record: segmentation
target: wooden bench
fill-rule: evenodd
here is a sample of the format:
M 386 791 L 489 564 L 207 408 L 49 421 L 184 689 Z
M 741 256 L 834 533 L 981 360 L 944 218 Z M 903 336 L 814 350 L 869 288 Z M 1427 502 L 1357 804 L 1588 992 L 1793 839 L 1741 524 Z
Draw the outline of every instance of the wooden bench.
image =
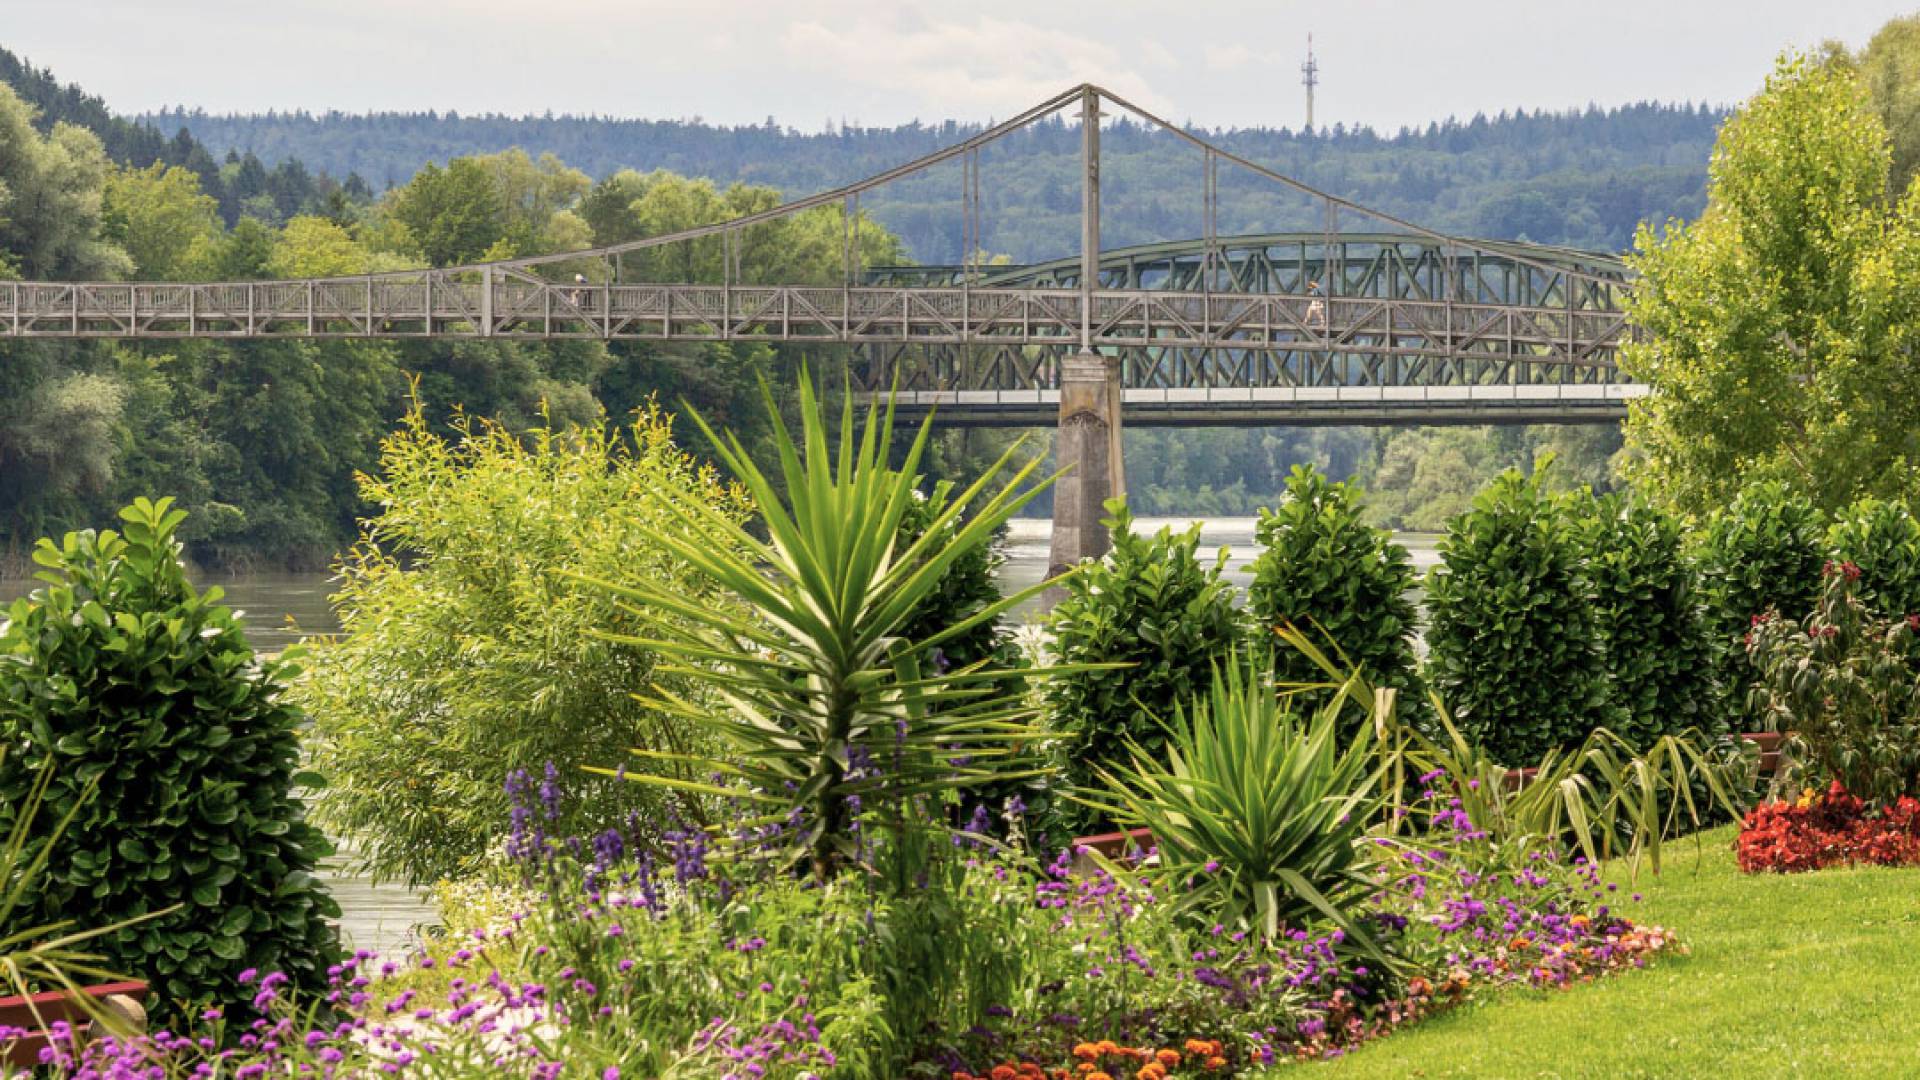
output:
M 40 1063 L 40 1053 L 53 1039 L 46 1029 L 63 1020 L 71 1027 L 75 1044 L 83 1044 L 91 1037 L 95 1012 L 119 1018 L 132 1031 L 145 1031 L 146 1015 L 143 1003 L 149 992 L 148 984 L 137 980 L 83 987 L 80 992 L 92 1001 L 92 1012 L 66 991 L 50 991 L 28 996 L 0 996 L 0 1028 L 23 1029 L 29 1033 L 0 1044 L 0 1063 L 11 1069 L 29 1068 Z

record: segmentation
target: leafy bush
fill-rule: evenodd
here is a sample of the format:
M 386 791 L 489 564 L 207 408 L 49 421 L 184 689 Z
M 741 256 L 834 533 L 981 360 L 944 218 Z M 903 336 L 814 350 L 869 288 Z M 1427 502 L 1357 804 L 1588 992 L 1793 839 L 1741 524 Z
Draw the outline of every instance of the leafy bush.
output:
M 1861 571 L 1855 592 L 1870 610 L 1889 617 L 1920 613 L 1920 525 L 1905 503 L 1864 497 L 1839 515 L 1827 531 L 1827 549 L 1834 560 L 1853 564 Z
M 1741 642 L 1754 617 L 1774 609 L 1795 622 L 1810 612 L 1817 595 L 1822 556 L 1823 517 L 1810 501 L 1778 482 L 1747 485 L 1729 506 L 1711 516 L 1697 539 L 1696 557 L 1700 565 L 1710 625 L 1715 635 L 1725 715 L 1736 730 L 1763 730 L 1764 712 L 1749 707 L 1749 692 L 1758 677 Z
M 1848 792 L 1884 805 L 1903 795 L 1920 794 L 1920 672 L 1914 661 L 1920 616 L 1884 619 L 1874 615 L 1856 593 L 1863 571 L 1848 562 L 1828 566 L 1817 608 L 1800 626 L 1781 618 L 1760 616 L 1749 636 L 1748 651 L 1764 679 L 1759 696 L 1779 729 L 1792 732 L 1786 756 L 1790 778 L 1798 785 L 1818 787 L 1837 781 Z
M 1573 746 L 1611 719 L 1602 627 L 1567 497 L 1548 491 L 1543 470 L 1530 477 L 1509 469 L 1475 498 L 1472 509 L 1452 521 L 1439 547 L 1441 563 L 1428 577 L 1428 680 L 1468 738 L 1499 761 L 1515 766 L 1535 760 L 1552 749 Z
M 1344 660 L 1378 684 L 1401 690 L 1404 705 L 1417 706 L 1423 698 L 1412 690 L 1416 682 L 1416 660 L 1412 640 L 1416 612 L 1409 596 L 1417 583 L 1406 550 L 1393 542 L 1390 533 L 1364 524 L 1361 492 L 1346 483 L 1331 483 L 1309 464 L 1293 468 L 1284 498 L 1276 510 L 1261 513 L 1255 536 L 1262 549 L 1254 564 L 1247 605 L 1257 625 L 1267 628 L 1289 623 L 1330 640 Z M 1281 682 L 1318 681 L 1322 676 L 1310 660 L 1293 649 L 1278 654 L 1276 673 Z
M 1098 771 L 1106 785 L 1104 810 L 1123 824 L 1150 828 L 1167 881 L 1194 883 L 1182 903 L 1201 908 L 1205 916 L 1275 938 L 1283 927 L 1299 927 L 1325 918 L 1383 960 L 1385 956 L 1354 916 L 1359 900 L 1377 887 L 1358 843 L 1382 807 L 1367 714 L 1359 725 L 1339 722 L 1346 695 L 1339 692 L 1310 718 L 1297 718 L 1262 668 L 1233 657 L 1207 691 L 1176 705 L 1163 760 L 1136 749 L 1130 765 Z
M 313 774 L 296 774 L 301 715 L 282 695 L 296 669 L 289 661 L 258 661 L 218 589 L 196 593 L 181 567 L 176 530 L 186 515 L 164 501 L 139 500 L 121 513 L 125 531 L 71 532 L 58 544 L 43 540 L 33 554 L 45 586 L 14 602 L 0 631 L 0 740 L 14 749 L 0 765 L 0 828 L 10 828 L 27 806 L 41 769 L 54 770 L 44 801 L 52 819 L 72 818 L 60 853 L 38 890 L 12 917 L 42 924 L 70 920 L 79 928 L 118 926 L 88 943 L 108 967 L 150 981 L 163 1003 L 233 999 L 243 968 L 276 968 L 300 985 L 320 987 L 338 946 L 327 920 L 340 912 L 313 876 L 314 865 L 331 850 L 291 790 L 320 783 Z M 172 908 L 137 925 L 117 924 Z
M 609 743 L 686 751 L 698 736 L 671 715 L 633 700 L 633 687 L 655 677 L 690 694 L 692 683 L 657 673 L 652 648 L 593 636 L 590 629 L 634 630 L 644 624 L 566 574 L 587 573 L 622 581 L 653 579 L 691 602 L 724 607 L 729 602 L 648 538 L 650 528 L 677 529 L 677 506 L 695 501 L 734 521 L 743 514 L 740 498 L 674 446 L 671 419 L 649 406 L 622 436 L 594 428 L 515 433 L 491 422 L 455 417 L 451 440 L 436 434 L 417 405 L 383 447 L 381 476 L 361 478 L 363 495 L 381 508 L 339 568 L 342 637 L 317 649 L 296 698 L 315 719 L 314 759 L 329 763 L 332 783 L 315 808 L 319 822 L 355 837 L 361 859 L 374 875 L 422 883 L 470 870 L 495 842 L 509 805 L 499 779 L 506 771 L 555 764 L 568 772 L 601 760 Z M 586 835 L 638 812 L 660 829 L 673 813 L 702 821 L 699 801 L 598 779 L 552 828 Z
M 1693 731 L 1709 740 L 1721 733 L 1724 719 L 1716 674 L 1717 646 L 1708 623 L 1697 570 L 1683 548 L 1684 536 L 1678 520 L 1666 511 L 1613 494 L 1583 501 L 1579 525 L 1588 576 L 1595 590 L 1596 613 L 1612 684 L 1612 701 L 1622 711 L 1612 731 L 1630 744 L 1644 746 L 1663 735 Z
M 1226 551 L 1208 568 L 1197 557 L 1199 525 L 1177 534 L 1167 526 L 1150 538 L 1136 534 L 1124 499 L 1107 502 L 1113 548 L 1101 562 L 1088 564 L 1066 582 L 1066 591 L 1048 617 L 1052 656 L 1068 669 L 1048 678 L 1044 687 L 1049 727 L 1058 736 L 1063 782 L 1080 788 L 1095 785 L 1098 767 L 1123 765 L 1137 749 L 1157 759 L 1177 704 L 1209 690 L 1214 669 L 1232 654 L 1243 632 L 1232 585 L 1223 578 Z M 1078 669 L 1074 665 L 1122 665 Z M 1091 825 L 1080 812 L 1080 827 Z

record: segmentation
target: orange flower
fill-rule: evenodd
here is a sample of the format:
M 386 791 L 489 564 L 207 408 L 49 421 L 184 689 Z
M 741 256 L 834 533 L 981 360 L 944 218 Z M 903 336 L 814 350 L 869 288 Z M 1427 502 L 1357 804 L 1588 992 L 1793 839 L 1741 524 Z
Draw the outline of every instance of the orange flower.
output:
M 1114 1078 L 1104 1071 L 1095 1071 L 1087 1075 L 1086 1080 L 1112 1080 Z
M 1019 1073 L 1012 1065 L 1002 1064 L 994 1067 L 990 1074 L 991 1080 L 1017 1080 Z
M 1509 943 L 1511 948 L 1517 950 L 1523 950 L 1528 948 L 1532 945 L 1530 939 L 1523 935 L 1517 936 Z
M 1189 1054 L 1198 1055 L 1206 1055 L 1208 1043 L 1198 1039 L 1190 1038 L 1185 1042 L 1184 1047 Z
M 1101 1056 L 1100 1048 L 1090 1043 L 1083 1042 L 1074 1046 L 1071 1052 L 1072 1056 L 1083 1061 L 1092 1061 Z
M 951 1073 L 950 1080 L 976 1080 L 971 1074 L 963 1071 L 955 1071 Z
M 1118 1045 L 1110 1040 L 1101 1040 L 1097 1045 L 1098 1052 L 1102 1055 L 1108 1055 L 1118 1053 L 1120 1049 Z
M 1180 1063 L 1181 1055 L 1175 1050 L 1168 1048 L 1162 1048 L 1156 1052 L 1155 1057 L 1159 1064 L 1168 1069 L 1172 1069 Z
M 1225 1058 L 1216 1054 L 1207 1058 L 1205 1062 L 1205 1068 L 1210 1071 L 1215 1071 L 1227 1068 L 1227 1062 Z M 1216 1042 L 1215 1046 L 1219 1046 Z
M 1167 1073 L 1164 1067 L 1156 1062 L 1142 1066 L 1135 1074 L 1135 1080 L 1165 1080 Z

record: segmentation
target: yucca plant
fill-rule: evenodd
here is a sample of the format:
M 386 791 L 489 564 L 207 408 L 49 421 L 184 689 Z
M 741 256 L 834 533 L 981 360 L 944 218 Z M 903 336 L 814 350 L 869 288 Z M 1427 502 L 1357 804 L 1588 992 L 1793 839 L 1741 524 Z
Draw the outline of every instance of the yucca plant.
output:
M 1376 941 L 1352 915 L 1352 908 L 1377 885 L 1368 875 L 1369 861 L 1359 842 L 1379 814 L 1381 797 L 1371 725 L 1361 725 L 1350 742 L 1342 734 L 1355 726 L 1339 722 L 1346 695 L 1337 693 L 1310 716 L 1293 715 L 1290 695 L 1280 693 L 1264 667 L 1250 657 L 1235 657 L 1213 677 L 1209 691 L 1177 705 L 1161 757 L 1136 748 L 1130 766 L 1099 770 L 1107 790 L 1082 796 L 1093 806 L 1125 824 L 1151 829 L 1164 880 L 1187 889 L 1181 901 L 1212 918 L 1274 936 L 1283 928 L 1330 921 L 1362 949 L 1384 959 Z
M 922 640 L 906 641 L 900 633 L 956 561 L 987 543 L 994 532 L 1045 485 L 1028 485 L 1042 458 L 1012 469 L 1018 442 L 970 487 L 949 497 L 915 540 L 902 546 L 899 525 L 917 499 L 913 481 L 929 440 L 930 417 L 895 466 L 893 403 L 872 406 L 860 426 L 850 397 L 843 405 L 836 447 L 823 409 L 803 374 L 800 392 L 801 436 L 793 438 L 764 382 L 761 387 L 777 448 L 779 485 L 751 459 L 738 438 L 716 434 L 697 413 L 693 417 L 745 491 L 767 539 L 755 537 L 729 514 L 696 502 L 672 504 L 680 530 L 641 529 L 656 544 L 744 602 L 748 615 L 703 604 L 665 588 L 599 583 L 657 630 L 655 637 L 607 637 L 657 650 L 713 691 L 712 701 L 674 693 L 655 683 L 650 697 L 659 707 L 716 733 L 725 751 L 719 759 L 691 758 L 635 749 L 634 754 L 693 762 L 718 783 L 632 773 L 627 779 L 746 799 L 761 811 L 732 825 L 780 832 L 780 847 L 826 881 L 859 856 L 856 810 L 884 811 L 896 825 L 910 821 L 909 800 L 1017 776 L 1020 749 L 1038 738 L 1026 701 L 993 690 L 1010 676 L 982 662 L 923 677 L 918 659 L 1022 602 L 1049 582 L 986 605 Z M 988 488 L 1011 468 L 1011 477 L 991 495 Z

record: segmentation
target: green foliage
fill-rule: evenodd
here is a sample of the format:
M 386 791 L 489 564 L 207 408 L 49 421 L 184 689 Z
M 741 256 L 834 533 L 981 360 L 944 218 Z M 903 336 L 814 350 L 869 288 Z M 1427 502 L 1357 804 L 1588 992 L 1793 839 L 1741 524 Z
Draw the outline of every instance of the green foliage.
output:
M 470 158 L 455 158 L 444 170 L 431 161 L 391 196 L 390 214 L 407 228 L 414 248 L 434 266 L 447 266 L 477 261 L 502 237 L 504 207 L 490 175 L 480 163 Z
M 804 376 L 800 388 L 801 435 L 793 439 L 764 383 L 764 403 L 776 429 L 779 484 L 753 462 L 738 437 L 721 437 L 701 422 L 715 450 L 742 484 L 768 539 L 757 539 L 720 508 L 698 499 L 672 504 L 674 528 L 644 527 L 642 536 L 691 566 L 708 587 L 740 597 L 747 615 L 650 583 L 619 584 L 597 579 L 630 616 L 649 622 L 653 640 L 607 628 L 605 641 L 654 648 L 690 666 L 680 669 L 726 701 L 722 710 L 656 681 L 648 691 L 660 709 L 721 741 L 721 756 L 634 750 L 644 759 L 685 761 L 734 781 L 735 787 L 646 775 L 626 778 L 746 800 L 762 810 L 734 828 L 784 827 L 782 858 L 804 860 L 815 879 L 827 881 L 860 860 L 862 836 L 852 827 L 859 807 L 885 808 L 892 829 L 902 836 L 922 826 L 911 800 L 1011 776 L 1015 747 L 1033 737 L 1024 703 L 986 690 L 1008 674 L 980 665 L 922 677 L 918 658 L 997 618 L 1034 590 L 996 601 L 916 642 L 900 634 L 960 561 L 980 548 L 1033 494 L 1019 490 L 1038 466 L 1038 458 L 1015 471 L 1000 492 L 981 498 L 1018 449 L 1017 444 L 979 481 L 950 499 L 911 545 L 898 546 L 902 520 L 919 499 L 913 481 L 928 441 L 929 418 L 893 470 L 893 415 L 873 408 L 857 436 L 851 395 L 845 400 L 837 446 L 830 447 L 827 420 Z M 914 889 L 911 869 L 894 887 Z
M 1653 393 L 1631 404 L 1628 433 L 1646 488 L 1685 512 L 1701 515 L 1731 500 L 1742 485 L 1755 477 L 1788 481 L 1829 512 L 1863 494 L 1896 495 L 1915 489 L 1920 447 L 1920 367 L 1909 361 L 1920 318 L 1910 283 L 1920 271 L 1920 199 L 1888 203 L 1888 135 L 1850 72 L 1804 58 L 1783 57 L 1764 89 L 1723 126 L 1712 162 L 1708 210 L 1691 224 L 1641 228 L 1632 262 L 1641 280 L 1628 299 L 1629 314 L 1652 338 L 1622 348 L 1622 368 L 1651 385 Z
M 1801 624 L 1785 618 L 1766 618 L 1756 625 L 1748 641 L 1748 652 L 1764 679 L 1760 693 L 1779 730 L 1793 732 L 1787 749 L 1793 777 L 1800 784 L 1823 787 L 1834 779 L 1859 798 L 1883 804 L 1920 791 L 1920 667 L 1914 659 L 1920 652 L 1920 622 L 1910 616 L 1879 617 L 1856 593 L 1863 575 L 1852 563 L 1829 566 L 1815 610 Z
M 382 509 L 365 523 L 360 542 L 339 565 L 342 636 L 317 648 L 296 698 L 314 719 L 314 759 L 330 764 L 332 783 L 316 802 L 318 821 L 355 838 L 358 854 L 373 875 L 423 883 L 469 871 L 493 847 L 510 807 L 501 782 L 515 768 L 539 772 L 549 761 L 570 772 L 602 759 L 608 742 L 684 751 L 700 746 L 695 730 L 630 696 L 637 682 L 659 679 L 691 695 L 690 683 L 659 673 L 656 654 L 644 647 L 595 637 L 591 630 L 633 631 L 644 625 L 568 575 L 588 574 L 620 582 L 652 581 L 688 602 L 728 608 L 686 565 L 650 543 L 651 530 L 673 530 L 680 503 L 699 503 L 722 520 L 741 521 L 742 501 L 675 446 L 670 421 L 654 408 L 638 414 L 629 429 L 541 428 L 523 436 L 495 423 L 456 418 L 452 438 L 434 432 L 418 405 L 384 445 L 379 475 L 362 478 L 363 497 Z M 604 780 L 589 783 L 558 828 L 586 836 L 639 812 L 657 834 L 672 811 L 702 821 L 701 804 Z
M 33 129 L 34 112 L 9 88 L 0 84 L 0 276 L 47 280 L 102 279 L 123 276 L 133 265 L 125 252 L 100 236 L 103 189 L 113 169 L 96 135 L 63 123 L 43 137 Z
M 1826 546 L 1833 559 L 1854 564 L 1861 571 L 1855 593 L 1871 610 L 1889 617 L 1920 613 L 1920 525 L 1905 503 L 1868 498 L 1862 499 L 1836 516 L 1827 533 Z
M 306 822 L 294 786 L 318 786 L 318 776 L 296 773 L 301 713 L 284 700 L 284 688 L 297 669 L 287 661 L 258 661 L 217 589 L 197 594 L 185 578 L 174 533 L 185 514 L 143 499 L 122 512 L 124 533 L 82 531 L 35 549 L 45 587 L 13 603 L 0 630 L 0 739 L 15 749 L 0 767 L 0 826 L 12 828 L 44 768 L 55 771 L 44 802 L 53 815 L 72 820 L 59 858 L 18 918 L 99 928 L 151 915 L 93 940 L 106 966 L 152 982 L 162 1002 L 228 1001 L 244 991 L 234 978 L 244 968 L 285 971 L 297 986 L 324 987 L 326 967 L 339 950 L 328 921 L 340 912 L 312 875 L 317 860 L 331 851 L 321 833 Z
M 1048 679 L 1043 688 L 1050 730 L 1060 740 L 1062 779 L 1076 787 L 1092 786 L 1098 768 L 1121 766 L 1135 749 L 1157 756 L 1178 703 L 1207 692 L 1214 669 L 1231 655 L 1243 634 L 1232 585 L 1223 578 L 1226 554 L 1223 549 L 1211 567 L 1202 565 L 1197 554 L 1200 537 L 1198 525 L 1178 534 L 1167 526 L 1149 538 L 1135 533 L 1125 500 L 1108 501 L 1113 548 L 1102 561 L 1087 566 L 1065 583 L 1066 591 L 1047 618 L 1052 654 L 1063 666 L 1114 665 L 1063 671 Z
M 1821 536 L 1825 518 L 1809 501 L 1780 482 L 1762 482 L 1747 485 L 1731 503 L 1709 517 L 1696 539 L 1696 557 L 1700 567 L 1709 623 L 1715 637 L 1720 679 L 1727 697 L 1724 709 L 1737 730 L 1764 730 L 1765 714 L 1748 706 L 1748 691 L 1758 677 L 1741 642 L 1756 617 L 1772 610 L 1796 622 L 1812 608 L 1824 559 Z
M 1552 453 L 1556 466 L 1548 481 L 1556 489 L 1571 490 L 1585 485 L 1596 491 L 1610 491 L 1614 481 L 1612 462 L 1621 445 L 1620 431 L 1612 425 L 1538 425 L 1526 426 L 1400 428 L 1380 435 L 1377 453 L 1360 462 L 1353 476 L 1369 493 L 1368 517 L 1376 526 L 1424 532 L 1443 532 L 1449 520 L 1469 509 L 1475 495 L 1505 468 L 1531 469 L 1537 461 Z
M 128 925 L 78 927 L 72 918 L 40 924 L 20 917 L 35 910 L 51 862 L 73 820 L 97 792 L 91 784 L 76 793 L 63 817 L 49 827 L 38 818 L 54 776 L 55 762 L 49 761 L 42 767 L 11 816 L 11 826 L 0 840 L 0 996 L 28 996 L 54 988 L 75 992 L 83 985 L 116 980 L 116 974 L 98 965 L 101 957 L 86 950 L 87 942 Z M 0 743 L 0 776 L 6 772 L 7 747 Z
M 1255 536 L 1263 550 L 1254 562 L 1247 606 L 1260 629 L 1289 624 L 1325 638 L 1349 664 L 1383 686 L 1409 691 L 1416 683 L 1416 662 L 1412 642 L 1415 614 L 1409 595 L 1417 583 L 1406 552 L 1387 533 L 1364 524 L 1362 493 L 1347 484 L 1331 483 L 1312 466 L 1296 466 L 1288 480 L 1286 496 L 1276 510 L 1261 514 Z M 1308 658 L 1291 649 L 1279 655 L 1276 674 L 1283 683 L 1319 681 L 1321 674 Z
M 1182 901 L 1219 920 L 1275 938 L 1282 930 L 1328 921 L 1377 956 L 1385 957 L 1355 916 L 1360 901 L 1378 887 L 1359 841 L 1382 810 L 1370 723 L 1341 723 L 1347 693 L 1338 693 L 1309 718 L 1297 717 L 1260 664 L 1233 656 L 1202 693 L 1177 703 L 1163 751 L 1153 753 L 1133 745 L 1130 764 L 1097 768 L 1104 785 L 1100 809 L 1125 825 L 1151 828 L 1165 882 L 1192 884 Z
M 1720 645 L 1705 605 L 1699 572 L 1684 547 L 1684 536 L 1677 518 L 1658 508 L 1617 495 L 1581 500 L 1579 527 L 1588 578 L 1594 587 L 1597 628 L 1605 643 L 1606 665 L 1612 681 L 1612 702 L 1622 710 L 1613 732 L 1630 744 L 1643 747 L 1663 735 L 1694 731 L 1712 737 L 1725 730 L 1717 672 Z
M 1554 749 L 1575 745 L 1611 718 L 1602 626 L 1567 497 L 1547 491 L 1542 470 L 1530 476 L 1509 469 L 1475 499 L 1472 509 L 1452 521 L 1440 545 L 1441 565 L 1427 577 L 1429 685 L 1448 704 L 1466 737 L 1497 760 L 1516 766 Z

